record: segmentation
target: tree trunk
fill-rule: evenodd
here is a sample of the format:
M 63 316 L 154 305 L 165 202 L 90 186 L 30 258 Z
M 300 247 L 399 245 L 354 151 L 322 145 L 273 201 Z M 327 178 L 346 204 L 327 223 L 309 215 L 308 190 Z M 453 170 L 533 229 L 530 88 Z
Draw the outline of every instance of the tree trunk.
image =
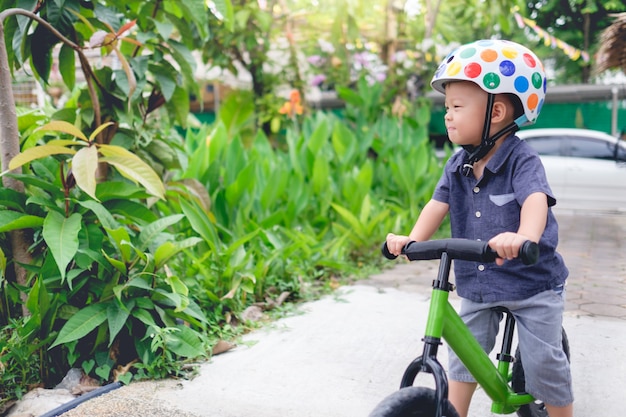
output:
M 2 172 L 8 171 L 9 162 L 20 152 L 19 135 L 12 85 L 11 73 L 8 63 L 8 59 L 4 35 L 4 27 L 3 23 L 8 14 L 0 13 L 0 160 Z M 27 284 L 27 271 L 20 265 L 32 263 L 32 257 L 28 250 L 31 240 L 25 230 L 10 231 L 10 239 L 16 283 L 25 288 Z M 19 181 L 7 176 L 2 176 L 2 182 L 4 187 L 20 192 L 24 191 L 24 185 Z M 21 298 L 23 302 L 22 311 L 25 316 L 29 314 L 25 304 L 27 293 L 21 292 Z M 21 168 L 14 171 L 21 173 Z

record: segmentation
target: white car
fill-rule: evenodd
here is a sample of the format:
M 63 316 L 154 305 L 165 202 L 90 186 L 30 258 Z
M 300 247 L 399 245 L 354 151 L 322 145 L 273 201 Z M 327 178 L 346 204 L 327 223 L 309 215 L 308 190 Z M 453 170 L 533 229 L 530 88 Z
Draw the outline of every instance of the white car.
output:
M 622 212 L 626 213 L 626 142 L 603 132 L 585 129 L 561 128 L 530 128 L 521 130 L 515 133 L 538 151 L 544 165 L 549 183 L 557 200 L 556 208 Z

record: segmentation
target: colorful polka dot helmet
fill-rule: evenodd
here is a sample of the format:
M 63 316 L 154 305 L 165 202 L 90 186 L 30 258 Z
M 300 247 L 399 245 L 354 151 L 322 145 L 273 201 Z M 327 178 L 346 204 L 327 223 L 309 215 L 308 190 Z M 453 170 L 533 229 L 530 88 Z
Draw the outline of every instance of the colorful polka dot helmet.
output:
M 480 40 L 459 47 L 446 57 L 437 70 L 431 82 L 431 86 L 436 90 L 445 94 L 445 83 L 452 81 L 472 81 L 486 92 L 495 94 L 508 93 L 516 95 L 520 100 L 524 109 L 525 116 L 515 121 L 520 126 L 529 125 L 535 122 L 544 103 L 547 84 L 545 72 L 541 62 L 534 53 L 527 48 L 514 42 L 502 40 Z

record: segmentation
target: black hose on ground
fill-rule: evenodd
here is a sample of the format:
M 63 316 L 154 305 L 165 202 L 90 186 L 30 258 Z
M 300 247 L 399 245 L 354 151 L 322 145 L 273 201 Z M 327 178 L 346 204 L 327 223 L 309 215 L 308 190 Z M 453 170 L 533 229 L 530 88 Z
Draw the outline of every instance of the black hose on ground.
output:
M 117 381 L 112 383 L 98 388 L 80 396 L 50 411 L 40 416 L 41 417 L 56 417 L 60 416 L 64 413 L 91 399 L 99 396 L 114 390 L 124 385 L 121 382 Z

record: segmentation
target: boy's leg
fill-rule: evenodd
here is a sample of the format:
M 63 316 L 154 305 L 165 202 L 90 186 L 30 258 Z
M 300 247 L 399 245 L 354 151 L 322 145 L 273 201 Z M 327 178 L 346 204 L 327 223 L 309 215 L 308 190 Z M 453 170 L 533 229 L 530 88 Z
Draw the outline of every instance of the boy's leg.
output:
M 448 398 L 456 410 L 460 417 L 467 417 L 469 407 L 472 397 L 477 385 L 476 383 L 454 381 L 450 379 L 449 384 L 449 393 Z
M 474 336 L 485 351 L 489 352 L 493 349 L 499 328 L 499 323 L 501 319 L 502 315 L 481 303 L 477 303 L 463 298 L 459 314 Z M 449 389 L 448 398 L 461 417 L 467 417 L 470 402 L 477 385 L 473 377 L 468 371 L 453 351 L 449 349 L 449 358 L 448 377 Z
M 570 404 L 567 406 L 563 407 L 559 407 L 551 406 L 547 404 L 545 404 L 547 410 L 549 415 L 549 417 L 573 417 L 573 406 L 574 405 Z
M 545 403 L 550 417 L 571 417 L 573 412 L 573 394 L 570 365 L 562 345 L 562 317 L 564 302 L 564 296 L 563 292 L 549 290 L 525 300 L 520 300 L 515 307 L 514 312 L 517 322 L 519 342 L 525 374 L 526 384 L 526 391 Z

